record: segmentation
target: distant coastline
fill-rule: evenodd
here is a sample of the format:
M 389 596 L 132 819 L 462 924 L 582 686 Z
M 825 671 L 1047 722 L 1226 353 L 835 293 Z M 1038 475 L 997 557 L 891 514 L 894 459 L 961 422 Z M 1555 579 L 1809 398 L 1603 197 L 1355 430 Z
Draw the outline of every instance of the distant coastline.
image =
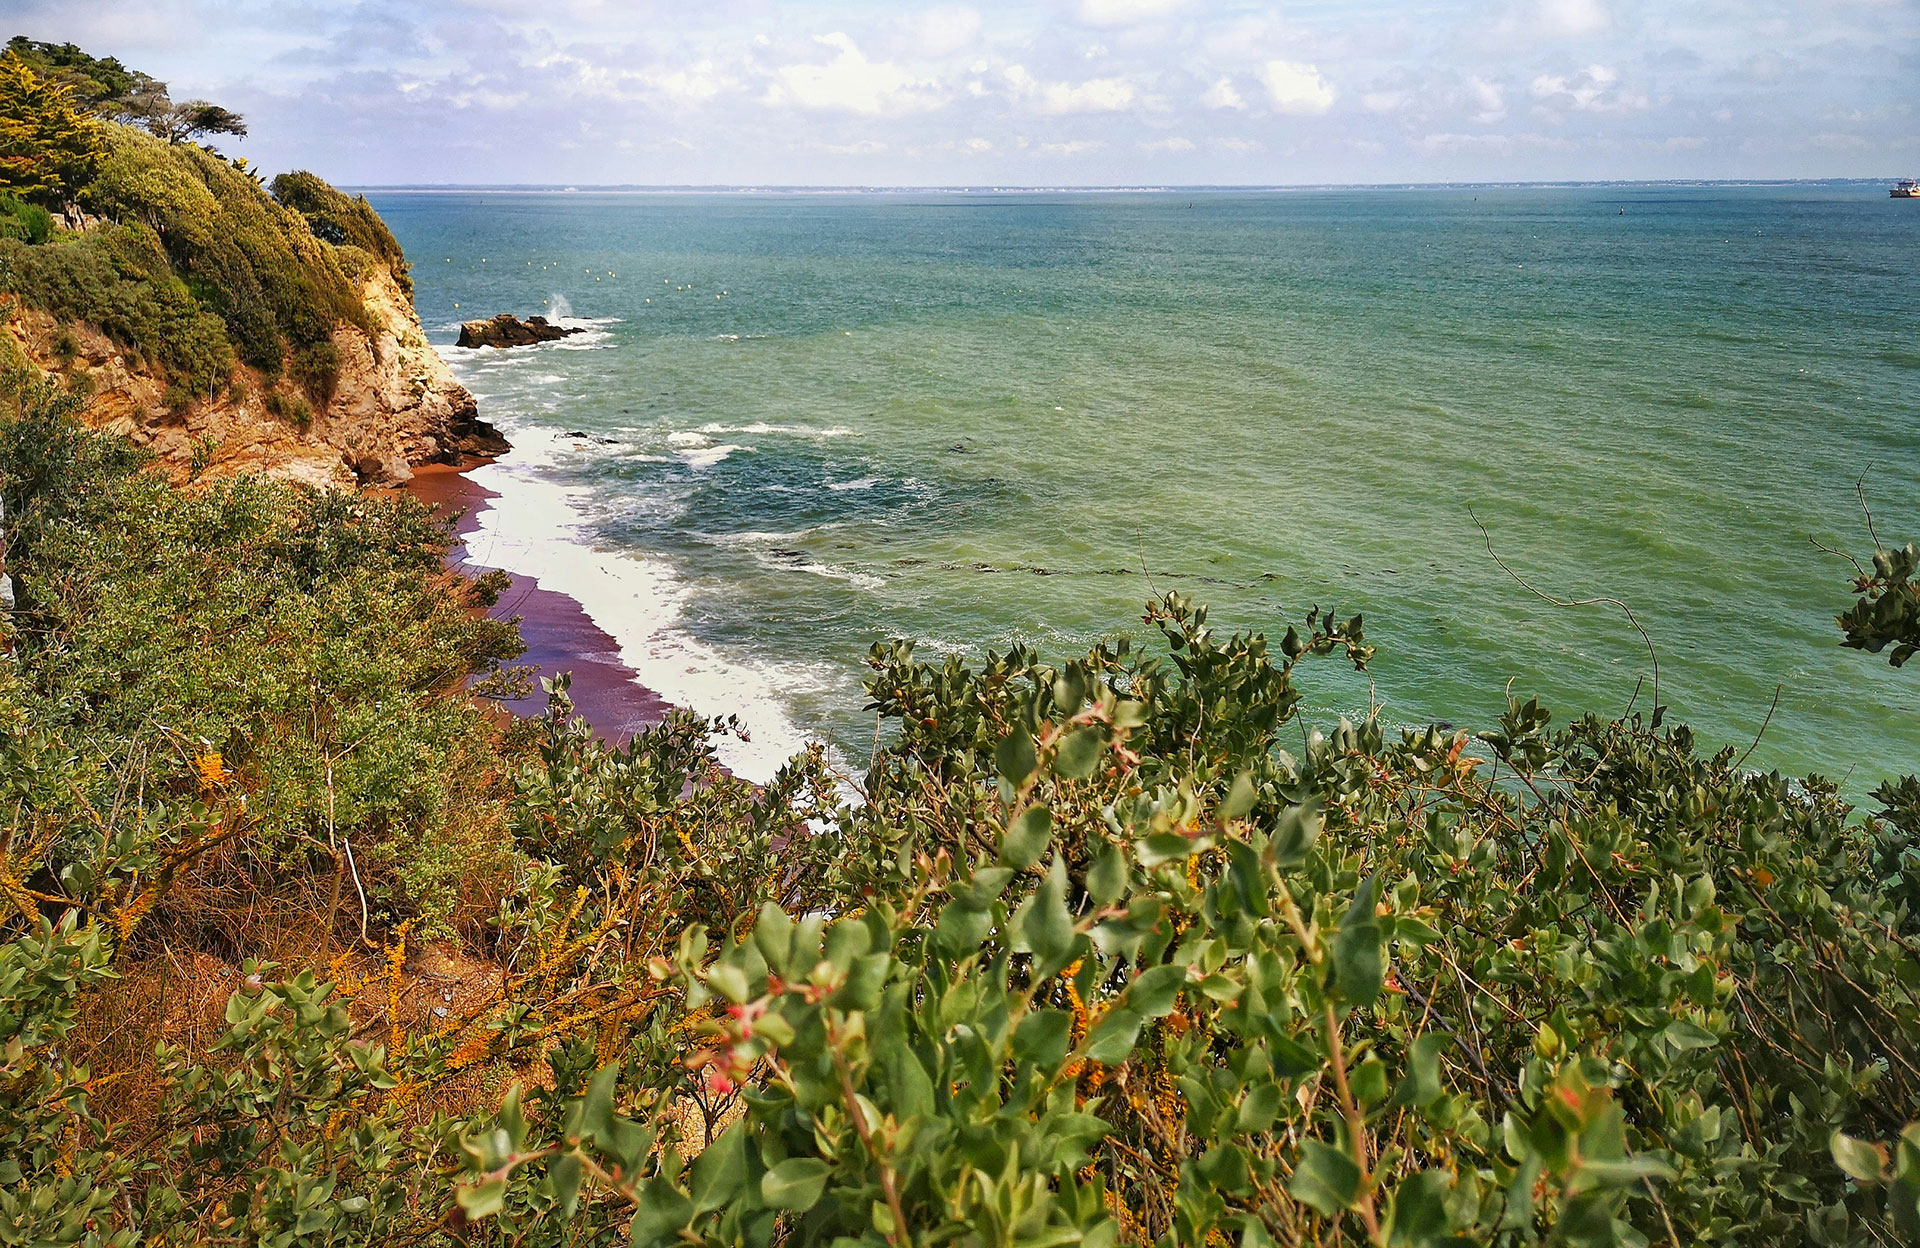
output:
M 1092 194 L 1273 194 L 1338 191 L 1527 190 L 1551 189 L 1721 187 L 1883 187 L 1898 174 L 1885 176 L 1808 179 L 1777 178 L 1568 180 L 1259 184 L 1153 184 L 1125 185 L 1079 184 L 975 184 L 885 185 L 845 184 L 474 184 L 364 183 L 342 188 L 354 193 L 429 194 L 503 193 L 536 195 L 607 194 L 676 196 L 691 195 L 856 195 L 969 194 L 978 195 Z

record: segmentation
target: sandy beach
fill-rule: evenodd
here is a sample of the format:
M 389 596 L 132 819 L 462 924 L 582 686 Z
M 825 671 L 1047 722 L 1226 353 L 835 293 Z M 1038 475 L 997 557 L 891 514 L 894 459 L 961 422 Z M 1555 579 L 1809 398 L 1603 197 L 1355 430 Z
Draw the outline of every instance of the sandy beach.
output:
M 617 641 L 594 623 L 572 597 L 541 587 L 537 578 L 509 572 L 512 582 L 490 613 L 501 618 L 518 617 L 527 650 L 517 662 L 534 668 L 539 677 L 550 677 L 567 670 L 573 674 L 571 693 L 577 712 L 609 743 L 619 743 L 660 720 L 671 704 L 639 683 L 634 673 L 619 661 Z M 477 574 L 491 566 L 472 557 L 466 545 L 480 515 L 498 495 L 473 481 L 465 473 L 487 461 L 476 460 L 462 466 L 421 465 L 405 490 L 445 514 L 458 513 L 455 543 L 448 561 L 462 570 Z M 545 712 L 547 698 L 537 685 L 530 697 L 507 705 L 515 714 L 534 717 Z

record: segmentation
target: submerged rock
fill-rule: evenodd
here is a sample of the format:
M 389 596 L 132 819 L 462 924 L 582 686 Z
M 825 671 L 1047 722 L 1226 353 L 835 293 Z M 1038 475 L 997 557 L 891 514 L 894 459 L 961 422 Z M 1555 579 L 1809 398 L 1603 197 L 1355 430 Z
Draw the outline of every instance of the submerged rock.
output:
M 487 319 L 464 322 L 456 345 L 463 348 L 490 347 L 503 348 L 552 341 L 585 331 L 579 328 L 569 328 L 552 325 L 543 316 L 535 315 L 522 320 L 510 314 L 503 313 Z

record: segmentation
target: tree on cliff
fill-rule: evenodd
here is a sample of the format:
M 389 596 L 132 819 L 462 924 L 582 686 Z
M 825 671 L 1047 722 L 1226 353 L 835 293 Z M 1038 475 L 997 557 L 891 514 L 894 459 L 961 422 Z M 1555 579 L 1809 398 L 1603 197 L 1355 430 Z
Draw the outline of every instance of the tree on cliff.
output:
M 87 113 L 72 88 L 40 73 L 11 50 L 0 57 L 0 189 L 24 199 L 54 204 L 66 204 L 88 180 L 105 147 L 100 123 Z
M 57 44 L 15 36 L 6 45 L 7 53 L 20 59 L 43 77 L 72 90 L 76 102 L 102 119 L 138 126 L 174 144 L 204 135 L 223 134 L 244 138 L 248 130 L 241 115 L 205 100 L 171 101 L 166 83 L 124 65 L 115 57 L 94 57 L 72 43 Z

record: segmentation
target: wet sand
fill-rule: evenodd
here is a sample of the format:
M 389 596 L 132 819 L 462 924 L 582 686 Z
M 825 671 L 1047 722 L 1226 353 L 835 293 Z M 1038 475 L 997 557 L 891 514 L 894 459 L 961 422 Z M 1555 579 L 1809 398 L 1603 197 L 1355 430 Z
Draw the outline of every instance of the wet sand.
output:
M 537 579 L 509 573 L 513 581 L 489 614 L 497 618 L 520 617 L 520 630 L 527 649 L 516 663 L 533 667 L 541 678 L 572 671 L 571 695 L 577 712 L 609 743 L 622 743 L 639 730 L 657 723 L 669 708 L 667 701 L 638 683 L 633 672 L 619 661 L 617 642 L 591 620 L 573 598 L 541 587 Z M 463 571 L 484 572 L 488 565 L 471 560 L 465 543 L 481 513 L 497 495 L 473 482 L 464 473 L 484 460 L 460 466 L 421 465 L 405 490 L 446 514 L 461 513 L 455 530 L 460 542 L 449 552 L 449 562 Z M 506 705 L 517 715 L 536 716 L 545 712 L 547 699 L 537 686 L 529 697 Z

